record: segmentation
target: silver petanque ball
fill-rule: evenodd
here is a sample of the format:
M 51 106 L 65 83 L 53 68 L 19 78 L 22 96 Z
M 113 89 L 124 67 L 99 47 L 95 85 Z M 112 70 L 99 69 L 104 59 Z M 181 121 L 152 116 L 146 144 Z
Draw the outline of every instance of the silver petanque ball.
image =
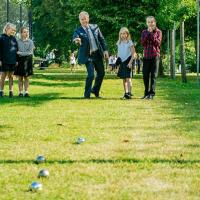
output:
M 40 178 L 45 177 L 49 177 L 49 171 L 47 169 L 43 169 L 39 171 L 38 177 Z
M 44 163 L 46 160 L 44 156 L 40 155 L 38 157 L 37 155 L 36 162 L 37 164 Z
M 77 144 L 81 144 L 81 143 L 85 142 L 85 138 L 78 138 L 77 140 Z
M 29 190 L 35 192 L 43 190 L 42 189 L 42 184 L 38 182 L 34 182 L 30 185 L 29 189 L 31 189 Z

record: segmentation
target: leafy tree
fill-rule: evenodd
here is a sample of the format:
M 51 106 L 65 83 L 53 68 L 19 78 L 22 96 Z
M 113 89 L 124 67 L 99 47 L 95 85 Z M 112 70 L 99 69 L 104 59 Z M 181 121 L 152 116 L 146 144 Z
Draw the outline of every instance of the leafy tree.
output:
M 97 23 L 100 27 L 105 37 L 109 47 L 109 51 L 112 53 L 116 52 L 116 42 L 118 39 L 118 33 L 121 27 L 124 26 L 128 27 L 131 33 L 133 41 L 136 42 L 136 48 L 138 52 L 142 53 L 142 47 L 140 44 L 140 39 L 141 31 L 146 27 L 145 20 L 146 16 L 151 15 L 156 17 L 158 26 L 163 32 L 162 55 L 166 54 L 167 46 L 167 30 L 172 29 L 174 21 L 176 24 L 178 29 L 179 27 L 180 19 L 184 19 L 185 23 L 186 39 L 190 39 L 193 38 L 196 26 L 189 23 L 191 19 L 194 20 L 195 13 L 195 2 L 192 0 L 139 0 L 135 1 L 129 0 L 97 0 L 93 1 L 85 0 L 60 0 L 56 1 L 50 0 L 32 0 L 32 5 L 34 22 L 33 27 L 34 39 L 37 47 L 43 51 L 47 51 L 55 48 L 60 50 L 61 54 L 65 55 L 70 51 L 76 50 L 76 47 L 72 44 L 71 39 L 74 29 L 79 25 L 78 14 L 83 10 L 88 11 L 90 15 L 90 19 L 91 23 Z M 26 4 L 30 6 L 30 0 L 26 0 Z M 190 24 L 190 26 L 186 25 Z M 190 31 L 192 27 L 192 31 Z

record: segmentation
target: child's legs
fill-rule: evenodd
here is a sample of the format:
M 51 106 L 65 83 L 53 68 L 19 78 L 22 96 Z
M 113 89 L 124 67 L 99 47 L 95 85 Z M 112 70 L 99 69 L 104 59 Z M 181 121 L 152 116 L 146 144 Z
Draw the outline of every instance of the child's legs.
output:
M 128 91 L 130 93 L 131 93 L 132 87 L 132 82 L 131 78 L 126 78 L 127 85 Z
M 5 81 L 7 74 L 7 72 L 1 72 L 0 86 L 0 90 L 3 91 L 4 89 Z
M 23 78 L 24 77 L 20 76 L 18 78 L 18 83 L 19 93 L 22 93 L 23 91 Z
M 74 64 L 71 64 L 71 71 L 75 70 L 74 69 Z
M 127 79 L 123 79 L 124 92 L 126 93 L 130 92 L 128 90 L 128 84 Z
M 24 77 L 24 84 L 25 92 L 28 93 L 29 83 L 29 77 Z
M 8 72 L 9 86 L 9 90 L 12 91 L 13 91 L 13 76 L 14 72 Z

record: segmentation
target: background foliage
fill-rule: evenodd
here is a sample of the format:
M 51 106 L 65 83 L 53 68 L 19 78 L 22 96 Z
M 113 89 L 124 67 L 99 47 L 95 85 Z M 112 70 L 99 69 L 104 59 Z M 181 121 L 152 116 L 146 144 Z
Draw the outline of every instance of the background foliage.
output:
M 145 27 L 145 16 L 152 15 L 156 17 L 158 26 L 163 32 L 163 37 L 162 52 L 165 58 L 167 51 L 167 30 L 172 29 L 175 23 L 177 31 L 177 39 L 176 44 L 178 49 L 179 45 L 179 24 L 181 20 L 185 20 L 185 29 L 187 45 L 186 46 L 186 61 L 195 68 L 195 59 L 196 25 L 196 2 L 193 0 L 139 0 L 135 1 L 131 0 L 82 0 L 78 1 L 74 0 L 60 0 L 56 1 L 52 0 L 22 0 L 24 6 L 28 9 L 33 9 L 33 37 L 37 48 L 36 53 L 42 56 L 53 49 L 58 49 L 60 53 L 63 57 L 68 58 L 68 53 L 77 49 L 72 43 L 71 40 L 73 32 L 79 24 L 78 15 L 81 10 L 89 11 L 91 23 L 97 23 L 101 29 L 105 37 L 108 44 L 110 53 L 116 53 L 116 42 L 118 38 L 119 29 L 124 26 L 129 28 L 134 42 L 135 42 L 137 51 L 142 54 L 142 48 L 140 44 L 140 36 L 141 32 Z M 12 0 L 11 21 L 16 23 L 19 18 L 19 12 L 17 12 L 19 0 Z M 0 16 L 1 31 L 6 19 L 5 16 L 6 5 L 5 0 L 0 0 L 2 6 L 0 11 L 3 15 Z M 24 11 L 24 21 L 27 21 L 27 13 Z M 178 56 L 175 60 L 179 60 Z

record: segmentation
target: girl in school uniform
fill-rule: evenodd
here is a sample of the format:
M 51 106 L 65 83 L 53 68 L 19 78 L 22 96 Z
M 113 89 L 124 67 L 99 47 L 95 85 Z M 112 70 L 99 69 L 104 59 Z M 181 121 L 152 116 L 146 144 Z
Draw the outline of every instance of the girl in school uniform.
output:
M 119 68 L 117 76 L 122 79 L 123 79 L 124 94 L 123 99 L 131 99 L 132 94 L 132 90 L 131 71 L 133 59 L 134 59 L 135 51 L 134 45 L 131 39 L 131 37 L 129 31 L 126 27 L 124 27 L 120 29 L 119 34 L 119 39 L 117 43 L 118 51 L 118 58 L 116 62 L 116 65 L 119 65 Z
M 74 53 L 72 53 L 70 57 L 70 59 L 71 71 L 72 73 L 75 68 L 76 64 L 76 58 Z
M 29 76 L 33 75 L 33 68 L 32 59 L 34 48 L 35 48 L 34 45 L 33 41 L 30 39 L 29 38 L 29 33 L 28 28 L 24 27 L 22 27 L 20 31 L 20 34 L 21 36 L 19 40 L 17 40 L 19 49 L 18 53 L 17 51 L 18 57 L 18 66 L 14 74 L 19 77 L 18 78 L 19 96 L 20 97 L 29 97 L 29 91 L 28 93 L 29 85 Z M 24 92 L 23 90 L 24 88 Z
M 3 33 L 0 37 L 0 69 L 1 73 L 0 80 L 0 98 L 4 96 L 4 86 L 6 77 L 8 77 L 9 81 L 9 97 L 13 97 L 13 75 L 16 67 L 18 63 L 17 62 L 17 56 L 18 46 L 17 41 L 15 37 L 16 30 L 16 26 L 15 25 L 11 23 L 7 23 L 4 28 L 3 31 Z

